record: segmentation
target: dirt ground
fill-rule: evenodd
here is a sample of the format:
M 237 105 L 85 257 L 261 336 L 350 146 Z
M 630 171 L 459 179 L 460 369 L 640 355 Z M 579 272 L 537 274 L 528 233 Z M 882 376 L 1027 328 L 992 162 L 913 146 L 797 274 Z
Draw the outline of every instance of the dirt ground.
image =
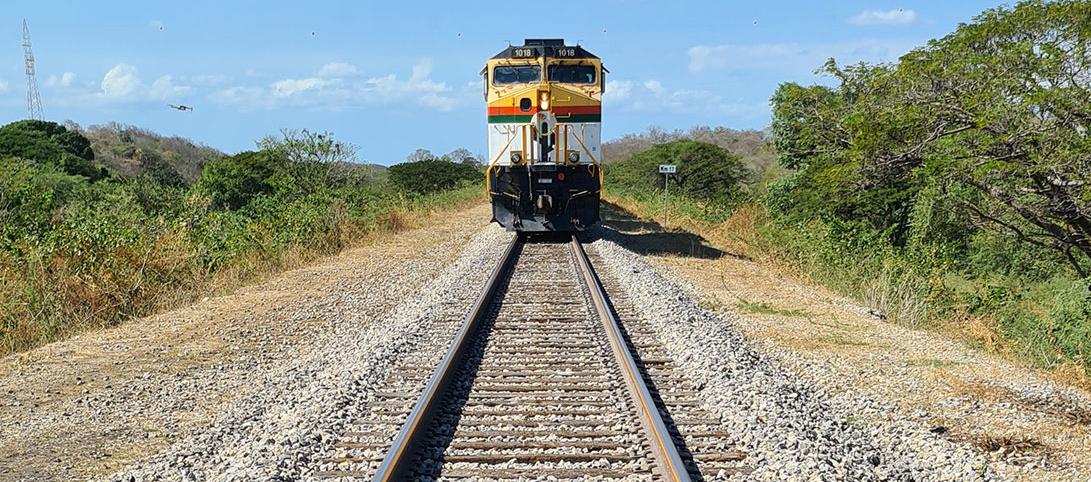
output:
M 899 411 L 916 419 L 922 428 L 956 443 L 968 444 L 1002 465 L 1001 476 L 1021 480 L 1079 480 L 1091 470 L 1091 393 L 1058 383 L 1039 371 L 973 348 L 967 344 L 932 332 L 909 329 L 882 321 L 864 308 L 819 287 L 809 286 L 770 268 L 710 245 L 705 239 L 687 232 L 666 232 L 656 223 L 639 221 L 614 208 L 603 210 L 607 225 L 628 239 L 627 247 L 643 253 L 652 262 L 699 288 L 702 306 L 715 311 L 732 312 L 743 316 L 738 327 L 754 344 L 806 381 L 823 384 L 836 403 L 837 397 L 864 397 L 895 405 Z M 866 415 L 845 422 L 867 425 Z
M 307 349 L 309 340 L 323 329 L 323 319 L 307 316 L 309 305 L 337 303 L 336 294 L 352 289 L 374 299 L 375 310 L 385 312 L 421 287 L 400 282 L 399 274 L 414 269 L 437 273 L 489 220 L 489 206 L 482 204 L 454 215 L 432 216 L 426 228 L 415 229 L 359 247 L 224 296 L 208 299 L 185 308 L 136 320 L 0 359 L 0 480 L 74 480 L 104 475 L 160 450 L 247 393 L 247 374 Z

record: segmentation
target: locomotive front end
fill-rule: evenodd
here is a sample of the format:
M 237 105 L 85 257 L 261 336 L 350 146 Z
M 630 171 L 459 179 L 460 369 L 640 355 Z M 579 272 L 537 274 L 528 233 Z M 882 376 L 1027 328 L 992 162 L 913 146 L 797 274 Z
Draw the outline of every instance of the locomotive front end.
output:
M 591 227 L 599 221 L 599 206 L 602 184 L 601 148 L 601 98 L 605 84 L 605 72 L 599 59 L 579 46 L 565 46 L 563 40 L 529 39 L 521 46 L 511 46 L 489 60 L 483 72 L 488 109 L 489 163 L 487 183 L 493 209 L 493 219 L 509 230 L 524 231 L 578 231 Z

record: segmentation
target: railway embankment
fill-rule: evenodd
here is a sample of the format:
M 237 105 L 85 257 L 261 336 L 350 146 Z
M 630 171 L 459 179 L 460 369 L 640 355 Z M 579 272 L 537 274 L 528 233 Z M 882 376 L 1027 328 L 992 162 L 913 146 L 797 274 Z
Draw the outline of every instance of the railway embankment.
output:
M 229 295 L 49 345 L 0 361 L 0 480 L 110 479 L 115 480 L 307 480 L 327 468 L 338 442 L 373 413 L 408 355 L 426 350 L 464 316 L 512 235 L 487 224 L 488 207 L 478 206 L 429 226 L 352 250 Z M 671 359 L 674 374 L 702 411 L 719 420 L 724 444 L 745 455 L 747 471 L 728 474 L 736 479 L 773 480 L 824 478 L 850 480 L 1086 480 L 1091 450 L 1087 393 L 1050 380 L 1041 373 L 936 334 L 898 327 L 839 297 L 722 250 L 687 232 L 664 232 L 657 226 L 612 212 L 603 229 L 585 239 L 587 253 L 626 322 L 657 347 L 652 359 Z

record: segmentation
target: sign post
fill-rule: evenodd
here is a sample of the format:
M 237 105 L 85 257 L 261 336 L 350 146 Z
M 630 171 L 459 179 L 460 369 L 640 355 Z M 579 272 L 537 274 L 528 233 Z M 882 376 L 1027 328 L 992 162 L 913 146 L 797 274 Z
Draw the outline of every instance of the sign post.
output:
M 664 209 L 663 207 L 664 217 L 663 227 L 666 228 L 669 221 L 668 198 L 668 181 L 670 175 L 676 173 L 677 165 L 665 164 L 659 166 L 659 173 L 664 174 Z

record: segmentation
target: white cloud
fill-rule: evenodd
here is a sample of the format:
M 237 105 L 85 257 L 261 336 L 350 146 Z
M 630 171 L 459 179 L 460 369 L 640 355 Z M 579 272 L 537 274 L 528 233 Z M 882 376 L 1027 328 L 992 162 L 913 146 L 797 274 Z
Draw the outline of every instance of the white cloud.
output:
M 351 64 L 334 62 L 325 64 L 317 73 L 317 77 L 339 78 L 348 77 L 356 75 L 358 72 L 357 68 Z
M 606 91 L 603 95 L 603 104 L 616 104 L 629 98 L 632 94 L 633 85 L 632 81 L 624 80 L 608 80 L 606 86 Z
M 158 100 L 169 100 L 185 94 L 189 92 L 191 88 L 187 86 L 179 85 L 174 84 L 172 75 L 165 75 L 158 78 L 152 85 L 148 92 L 150 98 Z
M 260 87 L 232 87 L 215 92 L 209 98 L 218 103 L 231 105 L 246 106 L 255 106 L 269 101 L 265 89 Z
M 113 102 L 130 102 L 171 100 L 188 93 L 193 89 L 189 86 L 177 84 L 173 76 L 165 75 L 159 77 L 149 85 L 143 82 L 136 67 L 126 64 L 118 64 L 106 73 L 101 81 L 99 91 L 91 94 L 99 100 Z M 61 82 L 65 81 L 62 76 Z
M 45 85 L 49 87 L 71 87 L 74 83 L 76 79 L 76 75 L 72 72 L 65 72 L 59 77 L 52 75 L 47 78 Z
M 697 89 L 674 89 L 664 85 L 660 80 L 649 79 L 644 81 L 616 80 L 608 81 L 607 90 L 603 100 L 605 104 L 620 111 L 654 114 L 665 112 L 693 114 L 699 113 L 729 115 L 767 115 L 769 108 L 767 103 L 750 104 L 728 101 L 721 96 L 710 91 Z
M 431 73 L 432 67 L 432 63 L 430 59 L 423 59 L 415 64 L 412 69 L 412 74 L 410 78 L 410 83 L 419 82 L 428 78 Z
M 111 99 L 125 100 L 134 97 L 141 85 L 137 69 L 133 66 L 126 64 L 118 64 L 106 73 L 101 83 L 101 92 L 104 97 Z
M 3 80 L 0 80 L 0 94 L 2 94 L 8 92 L 9 88 L 10 87 L 8 82 Z
M 691 47 L 688 52 L 690 58 L 689 70 L 694 73 L 721 70 L 750 71 L 758 69 L 786 70 L 796 72 L 812 72 L 831 57 L 843 64 L 862 61 L 875 62 L 892 62 L 915 46 L 912 41 L 902 41 L 887 39 L 877 40 L 865 39 L 850 42 L 809 44 L 797 43 L 733 44 L 709 46 L 701 45 Z
M 179 80 L 189 85 L 204 86 L 217 86 L 226 84 L 231 79 L 228 76 L 219 74 L 204 74 L 200 75 L 183 76 Z
M 222 89 L 209 96 L 215 102 L 248 110 L 299 107 L 332 110 L 339 110 L 352 107 L 367 107 L 385 105 L 414 104 L 441 111 L 450 111 L 467 99 L 476 88 L 467 87 L 457 92 L 445 83 L 431 80 L 432 65 L 430 60 L 424 59 L 413 66 L 409 78 L 403 79 L 394 74 L 364 78 L 359 78 L 356 68 L 348 64 L 327 64 L 312 77 L 278 80 L 264 87 L 238 86 Z
M 646 89 L 657 95 L 663 94 L 663 88 L 661 82 L 657 80 L 646 80 L 643 84 Z
M 305 79 L 287 79 L 275 82 L 271 86 L 271 91 L 274 96 L 283 98 L 305 93 L 309 92 L 316 92 L 326 86 L 336 83 L 336 80 L 329 80 L 318 78 L 307 78 Z
M 917 17 L 915 10 L 901 9 L 896 9 L 887 11 L 875 10 L 866 10 L 858 14 L 847 19 L 848 23 L 859 26 L 888 25 L 905 25 L 913 23 Z

